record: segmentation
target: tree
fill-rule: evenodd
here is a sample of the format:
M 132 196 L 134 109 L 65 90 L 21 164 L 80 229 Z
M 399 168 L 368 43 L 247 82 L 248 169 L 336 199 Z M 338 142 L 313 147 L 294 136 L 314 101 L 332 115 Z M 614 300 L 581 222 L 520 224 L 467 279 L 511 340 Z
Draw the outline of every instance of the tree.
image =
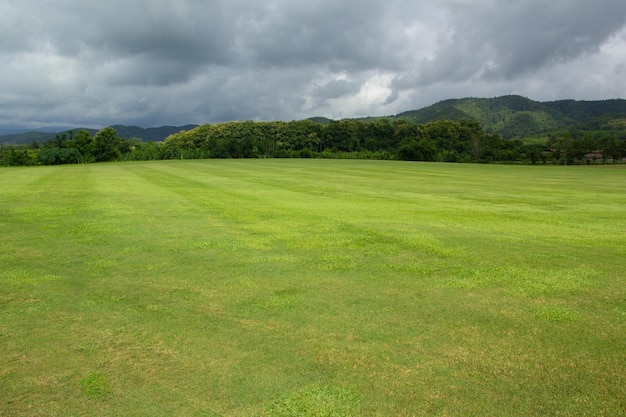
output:
M 292 121 L 287 123 L 280 141 L 279 141 L 286 150 L 294 150 L 299 151 L 305 149 L 318 152 L 320 146 L 319 139 L 321 135 L 322 126 L 310 120 L 300 120 L 298 121 Z
M 54 146 L 45 146 L 38 151 L 38 158 L 41 163 L 45 165 L 54 165 L 78 163 L 80 162 L 82 157 L 76 148 L 61 148 Z
M 615 162 L 616 159 L 618 159 L 619 151 L 619 144 L 617 139 L 611 136 L 606 135 L 599 142 L 599 146 L 601 150 L 604 164 L 607 164 L 609 157 Z
M 464 144 L 459 141 L 459 127 L 458 123 L 444 119 L 424 125 L 425 135 L 433 140 L 438 148 L 442 150 L 454 151 L 460 154 L 466 151 Z
M 524 155 L 526 160 L 528 160 L 533 166 L 540 160 L 542 160 L 543 154 L 543 145 L 530 144 L 532 145 L 526 145 Z
M 497 134 L 491 135 L 486 135 L 483 140 L 482 151 L 482 157 L 490 161 L 499 161 L 502 149 L 504 146 L 504 142 L 502 138 Z
M 138 139 L 138 141 L 133 142 L 132 150 L 130 154 L 127 158 L 130 160 L 155 160 L 159 159 L 159 150 L 157 146 L 154 142 L 145 142 L 145 143 Z
M 10 148 L 5 158 L 4 163 L 9 166 L 23 166 L 34 165 L 35 161 L 26 148 Z
M 112 127 L 108 127 L 97 132 L 94 138 L 94 143 L 93 154 L 95 162 L 106 162 L 116 160 L 120 155 L 119 146 L 121 145 L 121 141 L 116 131 Z
M 482 155 L 483 146 L 482 142 L 485 135 L 480 125 L 477 121 L 465 119 L 460 119 L 458 122 L 459 132 L 459 136 L 458 138 L 459 142 L 463 143 L 465 148 L 471 154 L 473 162 L 477 162 Z
M 551 137 L 549 140 L 549 146 L 556 150 L 556 157 L 558 158 L 566 165 L 570 164 L 572 158 L 572 154 L 575 153 L 575 140 L 569 132 L 567 132 L 562 135 L 557 137 Z
M 362 142 L 365 149 L 372 151 L 376 151 L 380 150 L 387 151 L 393 151 L 398 144 L 394 140 L 394 129 L 389 119 L 382 118 L 367 124 L 365 130 L 365 137 Z
M 420 161 L 433 161 L 436 159 L 437 151 L 436 147 L 433 141 L 428 138 L 410 137 L 406 137 L 402 139 L 398 148 L 398 157 L 403 160 Z
M 83 163 L 90 162 L 94 159 L 93 150 L 94 152 L 94 139 L 88 131 L 84 130 L 80 130 L 74 137 L 74 146 L 78 151 L 81 155 Z

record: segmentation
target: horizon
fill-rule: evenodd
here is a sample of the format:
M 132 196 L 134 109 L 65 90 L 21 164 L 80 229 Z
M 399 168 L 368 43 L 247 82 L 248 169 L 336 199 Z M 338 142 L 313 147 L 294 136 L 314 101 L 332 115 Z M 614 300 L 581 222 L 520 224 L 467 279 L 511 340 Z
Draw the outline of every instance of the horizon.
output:
M 109 127 L 121 126 L 127 128 L 154 129 L 172 127 L 199 126 L 205 124 L 216 124 L 230 122 L 246 121 L 242 119 L 240 120 L 229 120 L 217 122 L 191 123 L 184 123 L 175 125 L 169 124 L 164 124 L 149 126 L 144 126 L 129 124 L 115 123 L 105 126 L 41 126 L 29 128 L 27 127 L 0 127 L 0 137 L 5 136 L 17 135 L 31 133 L 62 133 L 74 130 L 79 130 L 84 129 L 97 131 Z M 316 118 L 325 118 L 331 120 L 358 119 L 372 117 L 394 117 L 404 113 L 421 110 L 449 101 L 472 99 L 486 100 L 512 96 L 519 97 L 538 103 L 547 103 L 563 101 L 590 102 L 598 102 L 624 100 L 626 99 L 621 97 L 590 100 L 580 100 L 568 98 L 545 101 L 541 101 L 517 94 L 508 94 L 500 96 L 488 97 L 471 96 L 465 97 L 444 99 L 423 107 L 419 108 L 403 110 L 395 114 L 383 115 L 371 115 L 338 119 L 333 119 L 322 116 L 311 116 L 300 119 L 291 119 L 294 120 L 304 120 Z M 265 122 L 282 121 L 287 122 L 290 120 L 253 120 L 256 122 Z

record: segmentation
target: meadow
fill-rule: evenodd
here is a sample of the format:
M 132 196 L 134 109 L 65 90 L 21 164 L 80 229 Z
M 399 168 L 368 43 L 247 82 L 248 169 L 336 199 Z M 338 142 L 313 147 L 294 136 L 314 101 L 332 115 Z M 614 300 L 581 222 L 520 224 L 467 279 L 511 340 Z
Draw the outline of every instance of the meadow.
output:
M 520 166 L 339 160 L 286 160 L 258 159 L 137 162 L 0 169 L 0 416 L 626 416 L 626 166 Z

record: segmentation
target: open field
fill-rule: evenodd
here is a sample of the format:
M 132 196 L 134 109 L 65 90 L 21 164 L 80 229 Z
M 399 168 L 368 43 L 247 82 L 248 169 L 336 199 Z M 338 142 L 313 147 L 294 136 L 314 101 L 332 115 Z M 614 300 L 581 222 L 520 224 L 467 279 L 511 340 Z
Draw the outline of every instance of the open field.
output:
M 626 166 L 508 166 L 332 160 L 204 160 L 0 169 L 0 416 L 432 416 L 626 416 Z

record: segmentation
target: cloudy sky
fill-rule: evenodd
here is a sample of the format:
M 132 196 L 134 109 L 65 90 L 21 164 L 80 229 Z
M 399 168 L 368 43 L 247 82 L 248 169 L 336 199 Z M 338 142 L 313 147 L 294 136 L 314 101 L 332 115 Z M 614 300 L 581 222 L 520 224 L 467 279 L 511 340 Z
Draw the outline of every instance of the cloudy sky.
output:
M 317 0 L 0 0 L 0 128 L 16 127 L 65 126 L 103 127 L 113 124 L 132 124 L 145 127 L 240 120 L 290 120 L 316 116 L 337 118 L 392 114 L 423 107 L 444 99 L 519 94 L 537 100 L 626 98 L 626 0 Z

